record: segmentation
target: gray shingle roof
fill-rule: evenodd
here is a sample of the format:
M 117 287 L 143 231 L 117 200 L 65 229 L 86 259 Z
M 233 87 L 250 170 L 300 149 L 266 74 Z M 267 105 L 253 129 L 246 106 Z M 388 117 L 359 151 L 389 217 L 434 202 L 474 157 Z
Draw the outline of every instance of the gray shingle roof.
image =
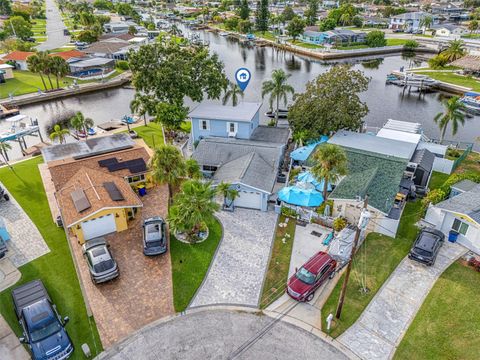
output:
M 288 140 L 290 132 L 288 128 L 277 127 L 267 126 L 258 126 L 253 132 L 250 137 L 250 140 L 257 141 L 276 143 L 282 144 L 286 144 Z
M 432 170 L 434 161 L 436 156 L 427 149 L 419 149 L 421 150 L 416 150 L 411 160 L 412 163 L 416 163 L 417 164 L 422 168 L 429 172 Z
M 478 184 L 468 191 L 443 201 L 435 205 L 435 207 L 446 210 L 466 215 L 470 217 L 474 220 L 480 224 L 480 184 Z
M 224 120 L 250 122 L 261 107 L 261 103 L 242 102 L 235 106 L 226 106 L 213 103 L 203 102 L 189 113 L 190 118 L 195 118 L 215 120 Z
M 452 189 L 453 188 L 463 191 L 463 192 L 472 190 L 476 185 L 477 187 L 477 183 L 473 182 L 473 181 L 468 179 L 464 179 L 452 185 Z

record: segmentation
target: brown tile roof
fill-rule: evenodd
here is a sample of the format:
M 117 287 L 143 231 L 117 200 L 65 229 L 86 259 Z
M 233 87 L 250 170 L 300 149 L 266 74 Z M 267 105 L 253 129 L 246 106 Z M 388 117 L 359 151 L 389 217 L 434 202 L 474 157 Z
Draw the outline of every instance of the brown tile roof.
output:
M 61 210 L 63 222 L 69 227 L 94 214 L 103 209 L 114 208 L 137 207 L 143 206 L 141 201 L 125 180 L 117 176 L 113 175 L 97 170 L 90 169 L 86 167 L 80 167 L 74 175 L 56 194 L 57 201 Z M 90 207 L 80 212 L 78 212 L 72 199 L 71 193 L 79 188 L 83 190 L 90 204 Z M 117 201 L 112 200 L 109 194 L 103 185 L 106 182 L 113 182 L 120 191 L 124 199 Z
M 120 39 L 126 41 L 133 39 L 135 36 L 132 35 L 127 33 L 122 33 L 124 34 L 106 34 L 101 36 L 100 39 L 101 40 L 111 39 L 113 38 Z
M 84 52 L 88 54 L 103 53 L 108 54 L 112 54 L 118 51 L 131 45 L 129 42 L 121 40 L 114 39 L 110 39 L 104 41 L 96 42 L 90 45 L 88 48 L 84 49 Z
M 64 60 L 68 60 L 72 58 L 82 58 L 87 56 L 84 52 L 77 50 L 73 49 L 73 50 L 66 51 L 54 53 L 49 54 L 49 56 L 53 57 L 57 56 L 63 58 Z
M 31 55 L 36 54 L 33 52 L 18 51 L 14 51 L 1 58 L 4 60 L 20 61 L 24 61 Z
M 100 171 L 106 174 L 111 174 L 118 178 L 122 178 L 129 175 L 132 175 L 128 169 L 124 169 L 109 173 L 107 169 L 98 165 L 98 161 L 110 158 L 116 158 L 119 162 L 131 160 L 139 158 L 143 158 L 146 163 L 149 163 L 150 156 L 147 151 L 143 146 L 137 145 L 135 147 L 123 150 L 77 160 L 70 158 L 52 161 L 47 164 L 49 168 L 53 182 L 57 191 L 61 188 L 77 173 L 79 169 L 83 167 Z
M 468 55 L 465 56 L 451 63 L 450 65 L 457 66 L 463 69 L 476 72 L 480 71 L 480 56 Z

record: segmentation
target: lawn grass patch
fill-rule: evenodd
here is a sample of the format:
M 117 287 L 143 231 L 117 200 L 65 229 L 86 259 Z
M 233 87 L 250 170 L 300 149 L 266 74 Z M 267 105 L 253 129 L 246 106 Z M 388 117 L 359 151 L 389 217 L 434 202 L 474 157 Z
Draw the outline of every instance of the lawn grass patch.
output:
M 428 76 L 436 80 L 465 87 L 470 88 L 474 91 L 480 91 L 480 81 L 476 80 L 473 78 L 464 76 L 449 72 L 443 72 L 427 71 L 423 72 L 418 70 L 417 74 L 423 74 Z
M 266 31 L 263 33 L 260 31 L 255 31 L 254 34 L 257 38 L 261 38 L 273 41 L 277 40 L 276 39 L 275 35 L 272 32 Z
M 285 217 L 284 215 L 280 215 L 277 225 L 275 235 L 272 251 L 266 276 L 261 297 L 260 308 L 265 308 L 281 296 L 284 292 L 287 281 L 295 233 L 296 223 L 295 219 Z M 287 227 L 279 227 L 278 224 L 285 223 L 288 218 Z M 286 237 L 287 233 L 290 237 Z M 285 239 L 285 244 L 282 240 Z
M 66 328 L 76 348 L 71 359 L 84 359 L 80 346 L 84 343 L 88 343 L 93 355 L 99 353 L 102 349 L 97 329 L 93 318 L 88 318 L 83 298 L 64 230 L 55 225 L 52 218 L 38 167 L 42 161 L 42 157 L 37 157 L 14 165 L 16 176 L 6 167 L 0 169 L 0 179 L 10 193 L 24 210 L 37 227 L 50 249 L 49 253 L 19 268 L 22 275 L 21 280 L 11 288 L 0 293 L 0 312 L 17 335 L 21 335 L 21 329 L 16 318 L 11 297 L 11 289 L 34 279 L 42 279 L 53 301 L 57 306 L 61 316 L 70 316 L 70 321 Z
M 360 44 L 356 45 L 350 45 L 340 46 L 336 47 L 336 49 L 341 50 L 348 50 L 361 49 L 365 49 L 369 48 L 369 46 L 364 44 Z
M 294 42 L 290 41 L 289 42 L 290 44 L 309 49 L 319 49 L 324 48 L 324 46 L 315 44 L 308 43 L 301 41 L 298 40 Z
M 399 39 L 393 38 L 389 38 L 385 40 L 387 41 L 387 46 L 392 46 L 405 45 L 408 40 L 406 39 Z
M 14 96 L 37 92 L 39 88 L 44 92 L 44 87 L 39 74 L 35 74 L 29 71 L 14 70 L 14 78 L 6 80 L 6 83 L 0 85 L 0 98 L 7 98 L 11 94 Z M 62 85 L 64 83 L 71 84 L 72 80 L 68 78 L 65 78 L 60 80 Z M 46 76 L 44 76 L 45 83 L 47 84 L 47 89 L 50 89 L 50 85 Z M 56 82 L 54 78 L 51 76 L 53 85 L 55 86 Z
M 207 224 L 209 229 L 209 236 L 204 242 L 197 244 L 188 244 L 178 241 L 171 233 L 170 238 L 170 253 L 172 265 L 173 296 L 175 311 L 180 312 L 186 309 L 202 282 L 206 274 L 222 236 L 222 227 L 218 220 L 215 219 Z
M 397 349 L 394 359 L 416 359 L 420 360 L 435 359 L 478 359 L 480 352 L 480 324 L 478 320 L 480 316 L 480 285 L 480 273 L 475 271 L 471 268 L 463 265 L 458 261 L 453 264 L 441 275 L 428 295 Z
M 429 184 L 429 188 L 432 189 L 436 189 L 442 187 L 445 182 L 449 177 L 451 175 L 433 171 Z
M 150 148 L 154 149 L 160 145 L 164 145 L 164 140 L 163 136 L 162 127 L 161 125 L 156 123 L 150 122 L 147 126 L 143 125 L 138 127 L 132 128 L 145 142 Z

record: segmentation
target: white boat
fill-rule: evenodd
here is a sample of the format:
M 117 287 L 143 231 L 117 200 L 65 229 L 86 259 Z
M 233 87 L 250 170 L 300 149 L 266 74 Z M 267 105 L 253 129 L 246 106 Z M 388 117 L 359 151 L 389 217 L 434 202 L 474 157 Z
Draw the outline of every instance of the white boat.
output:
M 229 33 L 227 32 L 220 32 L 219 35 L 224 37 L 229 36 Z
M 467 109 L 475 113 L 480 112 L 480 93 L 470 92 L 468 92 L 464 94 L 464 95 L 460 100 L 464 105 Z
M 419 87 L 429 87 L 434 86 L 438 84 L 438 81 L 431 78 L 425 75 L 415 74 L 409 73 L 405 73 L 403 80 L 402 78 L 403 84 L 403 85 Z

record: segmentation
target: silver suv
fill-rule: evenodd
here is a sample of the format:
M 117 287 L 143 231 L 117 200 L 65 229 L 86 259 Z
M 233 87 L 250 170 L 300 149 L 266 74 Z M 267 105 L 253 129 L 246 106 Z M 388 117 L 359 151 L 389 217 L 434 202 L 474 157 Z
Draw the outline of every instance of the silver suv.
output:
M 103 237 L 99 237 L 87 241 L 83 246 L 83 253 L 86 259 L 89 269 L 92 281 L 96 284 L 105 282 L 113 279 L 119 276 L 119 270 L 117 264 L 108 248 L 109 246 Z

